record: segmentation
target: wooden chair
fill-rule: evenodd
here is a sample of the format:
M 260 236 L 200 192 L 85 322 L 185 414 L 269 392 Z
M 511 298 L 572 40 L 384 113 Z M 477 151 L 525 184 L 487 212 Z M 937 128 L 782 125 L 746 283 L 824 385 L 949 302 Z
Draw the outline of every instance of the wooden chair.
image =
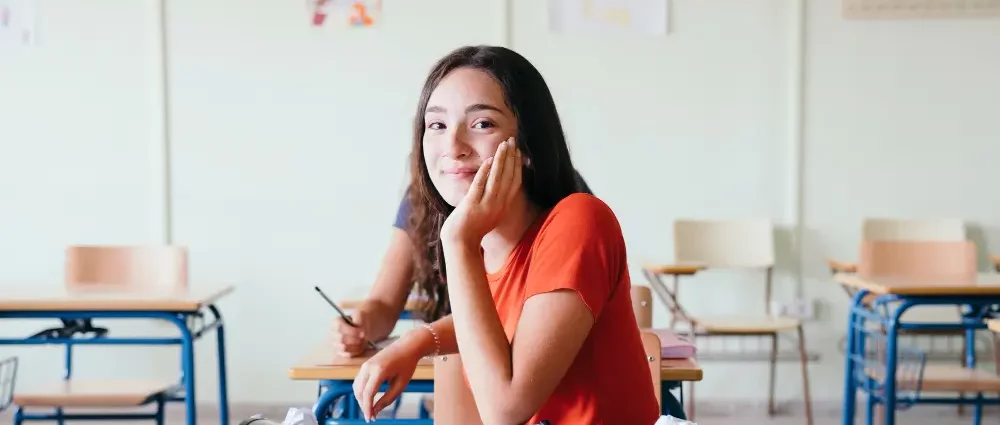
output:
M 770 311 L 774 262 L 774 250 L 773 227 L 770 222 L 754 220 L 730 221 L 680 220 L 674 222 L 674 241 L 675 263 L 670 265 L 650 264 L 643 266 L 643 271 L 652 288 L 666 305 L 671 315 L 671 328 L 680 323 L 687 325 L 694 343 L 695 337 L 763 337 L 771 340 L 770 361 L 769 414 L 775 414 L 775 376 L 778 353 L 778 339 L 781 334 L 794 333 L 797 338 L 803 385 L 803 395 L 807 424 L 811 425 L 813 421 L 808 373 L 808 360 L 802 323 L 797 319 L 773 316 Z M 750 317 L 725 317 L 719 318 L 694 316 L 680 304 L 678 292 L 680 278 L 693 276 L 704 270 L 713 268 L 724 269 L 741 269 L 751 271 L 763 272 L 765 285 L 761 313 Z M 688 413 L 694 419 L 694 385 L 690 387 Z M 665 275 L 672 278 L 671 286 L 666 285 L 662 279 Z
M 862 241 L 960 242 L 966 240 L 967 235 L 965 223 L 961 220 L 955 219 L 915 219 L 893 218 L 868 218 L 862 224 Z M 920 336 L 928 338 L 961 338 L 964 346 L 968 343 L 965 333 L 960 331 L 914 330 L 905 330 L 904 334 L 915 337 Z M 829 259 L 828 264 L 832 274 L 841 273 L 857 273 L 857 264 L 839 260 Z M 940 316 L 945 313 L 940 309 L 933 311 L 927 309 L 916 314 L 929 314 L 933 316 Z M 966 358 L 963 352 L 958 354 L 959 364 L 966 365 Z M 843 285 L 845 292 L 849 297 L 853 298 L 855 291 Z M 867 297 L 863 302 L 867 305 L 875 297 Z M 956 407 L 961 415 L 964 411 L 965 405 Z
M 883 277 L 887 276 L 925 280 L 938 277 L 951 279 L 960 278 L 975 280 L 977 276 L 977 257 L 975 245 L 969 241 L 892 241 L 878 240 L 862 242 L 860 261 L 857 268 L 857 275 L 867 277 Z M 936 364 L 926 366 L 923 373 L 921 391 L 938 392 L 956 392 L 962 394 L 966 392 L 1000 392 L 1000 377 L 995 374 L 969 367 L 963 362 L 961 366 Z M 875 347 L 879 352 L 883 352 L 880 347 Z
M 466 382 L 460 355 L 437 356 L 434 361 L 434 395 L 429 408 L 435 425 L 483 425 L 480 417 L 471 391 Z M 646 358 L 649 364 L 651 380 L 658 405 L 662 405 L 661 382 L 661 342 L 655 334 L 648 332 L 642 332 L 642 340 Z
M 862 224 L 862 241 L 869 241 L 962 241 L 966 239 L 966 231 L 964 221 L 952 219 L 904 219 L 882 218 L 868 218 Z M 840 260 L 830 259 L 828 263 L 832 273 L 854 273 L 857 269 L 857 264 Z
M 652 312 L 652 293 L 650 287 L 638 285 L 633 285 L 630 292 L 632 308 L 637 320 L 637 324 L 640 329 L 647 329 L 653 327 Z
M 184 247 L 168 246 L 71 246 L 66 250 L 65 283 L 69 288 L 96 285 L 151 286 L 167 288 L 176 287 L 186 288 L 188 284 L 187 251 Z M 29 407 L 55 408 L 61 415 L 63 408 L 122 408 L 140 406 L 157 401 L 161 421 L 164 397 L 177 386 L 177 382 L 149 380 L 73 380 L 68 369 L 63 380 L 16 392 L 12 402 L 20 408 Z M 101 331 L 88 320 L 79 320 L 71 324 L 79 329 Z M 72 345 L 66 345 L 67 363 L 72 361 Z

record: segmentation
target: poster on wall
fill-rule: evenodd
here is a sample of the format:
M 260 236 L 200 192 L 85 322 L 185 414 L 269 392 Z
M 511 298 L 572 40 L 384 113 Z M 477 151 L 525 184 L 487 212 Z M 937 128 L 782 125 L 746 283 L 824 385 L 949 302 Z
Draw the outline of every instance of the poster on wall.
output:
M 318 27 L 328 26 L 337 27 L 364 28 L 375 26 L 381 22 L 382 16 L 382 0 L 309 0 L 312 25 Z
M 669 0 L 548 0 L 548 20 L 550 32 L 562 34 L 632 35 L 645 36 L 667 35 L 669 23 Z
M 35 23 L 34 0 L 0 0 L 0 45 L 13 45 L 24 46 L 33 45 L 35 37 Z
M 919 18 L 996 18 L 1000 17 L 1000 0 L 842 0 L 843 12 L 844 17 L 850 19 L 896 19 Z

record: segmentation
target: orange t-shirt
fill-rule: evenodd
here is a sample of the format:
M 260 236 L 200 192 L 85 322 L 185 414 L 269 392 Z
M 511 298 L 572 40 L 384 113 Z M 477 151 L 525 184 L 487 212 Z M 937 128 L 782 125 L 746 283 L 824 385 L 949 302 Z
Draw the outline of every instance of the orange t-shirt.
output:
M 512 341 L 524 303 L 531 296 L 562 289 L 575 290 L 593 314 L 595 322 L 573 363 L 553 393 L 532 418 L 530 424 L 548 419 L 553 425 L 574 424 L 652 425 L 660 415 L 638 326 L 631 305 L 629 272 L 627 266 L 625 244 L 618 221 L 609 207 L 597 198 L 578 192 L 567 197 L 550 210 L 542 213 L 527 230 L 500 271 L 488 274 L 492 295 L 509 341 Z

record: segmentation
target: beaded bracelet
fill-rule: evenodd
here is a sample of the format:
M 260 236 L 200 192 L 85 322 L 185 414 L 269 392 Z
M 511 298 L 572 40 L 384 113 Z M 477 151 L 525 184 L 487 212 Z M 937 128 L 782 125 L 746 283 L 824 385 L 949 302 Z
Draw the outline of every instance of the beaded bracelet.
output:
M 422 326 L 430 332 L 433 338 L 435 345 L 435 350 L 433 356 L 435 357 L 439 355 L 441 350 L 440 341 L 437 333 L 429 323 L 423 323 Z

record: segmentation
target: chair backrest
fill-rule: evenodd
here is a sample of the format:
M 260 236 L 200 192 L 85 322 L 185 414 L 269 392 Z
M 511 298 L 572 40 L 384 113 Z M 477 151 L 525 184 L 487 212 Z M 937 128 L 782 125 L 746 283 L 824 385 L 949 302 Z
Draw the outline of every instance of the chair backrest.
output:
M 863 242 L 857 272 L 859 276 L 888 276 L 917 279 L 954 278 L 965 277 L 974 280 L 977 274 L 977 260 L 975 244 L 969 241 L 897 241 L 875 240 Z
M 188 254 L 186 248 L 177 246 L 71 246 L 66 250 L 65 281 L 68 286 L 77 286 L 93 284 L 136 286 L 171 287 L 186 288 L 188 284 Z
M 437 356 L 434 361 L 434 400 L 433 423 L 437 425 L 483 425 L 470 389 L 466 381 L 461 360 L 459 355 Z M 662 349 L 659 337 L 651 332 L 642 332 L 642 341 L 644 350 L 649 367 L 655 395 L 658 405 L 662 407 L 661 380 Z
M 651 288 L 647 286 L 636 285 L 631 287 L 631 292 L 630 290 L 632 308 L 639 328 L 642 329 L 652 328 L 652 295 Z
M 434 362 L 434 400 L 433 423 L 437 425 L 482 425 L 482 420 L 470 389 L 466 381 L 460 355 L 448 355 L 435 357 Z
M 964 221 L 955 219 L 902 219 L 880 218 L 870 218 L 863 221 L 862 240 L 916 241 L 961 241 L 966 239 L 966 231 Z
M 718 221 L 702 220 L 676 220 L 674 224 L 674 239 L 675 259 L 676 263 L 691 263 L 700 264 L 710 268 L 769 268 L 775 263 L 773 224 L 767 220 L 722 220 Z
M 658 403 L 662 411 L 662 390 L 661 383 L 662 347 L 661 342 L 658 336 L 651 332 L 642 332 L 642 340 L 647 361 L 648 362 L 655 396 Z

